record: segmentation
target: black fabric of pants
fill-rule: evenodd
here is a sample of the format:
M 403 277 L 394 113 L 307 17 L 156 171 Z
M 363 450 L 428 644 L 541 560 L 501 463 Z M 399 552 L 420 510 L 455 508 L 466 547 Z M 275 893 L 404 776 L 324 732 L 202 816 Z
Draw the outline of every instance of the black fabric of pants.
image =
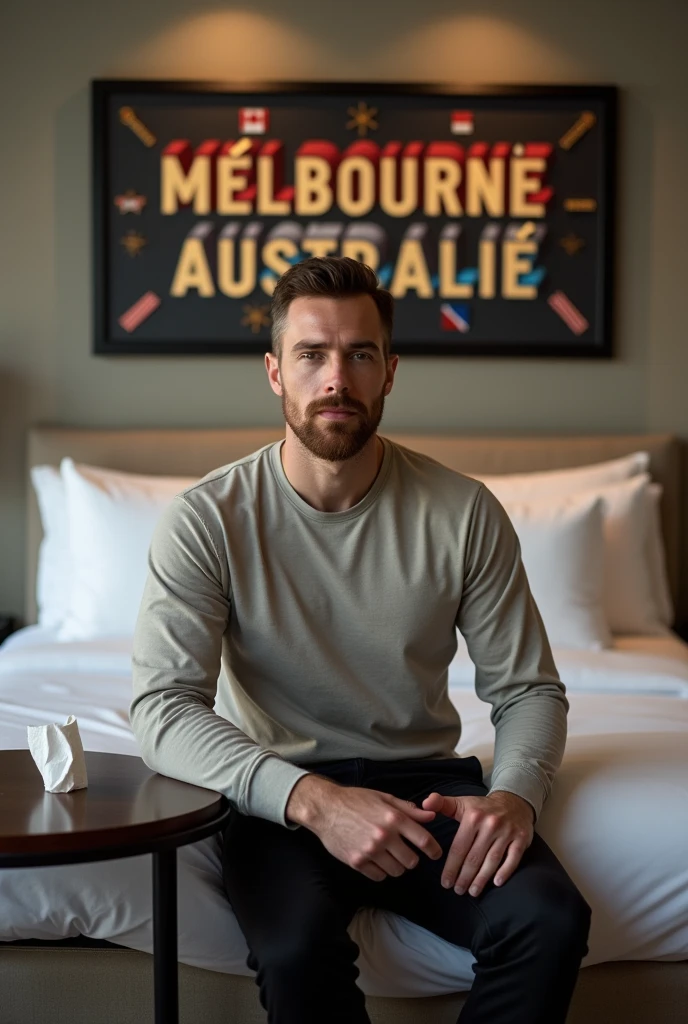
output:
M 400 875 L 375 882 L 331 855 L 314 833 L 304 827 L 293 830 L 262 818 L 243 815 L 234 808 L 223 836 L 222 852 L 224 887 L 250 950 L 246 963 L 254 972 L 269 1024 L 369 1024 L 364 993 L 357 984 L 359 948 L 346 929 L 361 906 L 383 908 L 405 917 L 456 945 L 470 949 L 476 959 L 473 985 L 459 1017 L 461 1024 L 564 1024 L 582 958 L 586 955 L 591 910 L 556 857 L 537 833 L 513 875 L 500 888 L 489 882 L 479 896 L 461 895 L 441 886 L 441 873 L 459 822 L 440 813 L 425 826 L 439 842 L 445 856 L 435 861 L 419 851 L 419 864 Z M 458 758 L 381 761 L 358 758 L 305 764 L 309 770 L 345 785 L 379 790 L 420 805 L 433 790 L 446 795 L 486 795 L 481 764 L 475 756 Z

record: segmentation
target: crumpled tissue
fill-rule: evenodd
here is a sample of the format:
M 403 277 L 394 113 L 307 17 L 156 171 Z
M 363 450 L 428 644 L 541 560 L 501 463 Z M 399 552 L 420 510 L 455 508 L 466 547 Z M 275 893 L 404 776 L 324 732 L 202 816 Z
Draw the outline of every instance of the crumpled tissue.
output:
M 76 718 L 71 714 L 63 726 L 56 723 L 42 726 L 27 726 L 29 750 L 42 776 L 46 791 L 56 793 L 63 793 L 87 787 L 87 771 L 83 747 Z

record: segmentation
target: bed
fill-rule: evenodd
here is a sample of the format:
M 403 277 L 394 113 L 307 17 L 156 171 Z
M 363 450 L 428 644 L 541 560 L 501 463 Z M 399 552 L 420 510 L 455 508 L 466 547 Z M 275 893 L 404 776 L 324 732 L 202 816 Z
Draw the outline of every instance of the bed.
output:
M 569 1019 L 574 1024 L 595 1020 L 670 1024 L 685 1020 L 688 982 L 688 646 L 669 630 L 658 636 L 615 636 L 612 647 L 598 651 L 555 649 L 555 657 L 570 699 L 568 751 L 537 826 L 593 906 L 593 928 Z M 0 977 L 3 1024 L 136 1023 L 152 1018 L 152 932 L 148 857 L 97 864 L 0 872 Z M 130 696 L 130 636 L 66 643 L 44 626 L 28 625 L 0 647 L 0 747 L 26 747 L 26 725 L 77 716 L 85 748 L 138 755 L 127 713 Z M 265 1020 L 251 971 L 245 965 L 246 948 L 221 886 L 218 836 L 179 850 L 179 943 L 181 1020 L 251 1024 Z M 362 909 L 351 924 L 351 933 L 361 948 L 359 985 L 365 990 L 371 1021 L 407 1024 L 455 1022 L 472 977 L 470 954 L 393 915 Z M 590 464 L 641 450 L 650 452 L 650 473 L 663 487 L 661 517 L 671 595 L 677 601 L 679 586 L 680 506 L 679 444 L 667 435 L 541 438 L 470 438 L 384 434 L 464 472 L 503 474 Z M 283 436 L 280 430 L 101 431 L 37 427 L 29 436 L 28 465 L 58 465 L 63 455 L 93 466 L 131 472 L 198 476 Z M 489 773 L 493 736 L 488 711 L 472 692 L 472 664 L 460 644 L 449 670 L 450 695 L 463 720 L 459 752 L 478 755 Z M 40 519 L 33 491 L 29 489 L 26 622 L 34 624 Z

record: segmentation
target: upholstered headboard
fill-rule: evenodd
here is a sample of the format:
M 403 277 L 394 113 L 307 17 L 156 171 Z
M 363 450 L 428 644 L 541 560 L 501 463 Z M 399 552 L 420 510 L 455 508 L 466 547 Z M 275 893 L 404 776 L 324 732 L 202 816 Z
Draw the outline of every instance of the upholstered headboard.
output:
M 383 435 L 462 472 L 494 474 L 552 469 L 591 464 L 641 450 L 650 452 L 650 473 L 663 486 L 662 521 L 670 585 L 675 604 L 678 600 L 680 569 L 681 482 L 680 477 L 680 444 L 676 437 L 666 434 L 499 437 L 401 434 L 382 430 Z M 31 428 L 28 441 L 28 467 L 41 464 L 58 465 L 63 456 L 71 456 L 75 461 L 127 472 L 200 477 L 212 469 L 235 460 L 285 435 L 283 428 L 249 429 L 134 429 L 112 430 L 46 427 Z M 25 622 L 36 622 L 35 586 L 38 549 L 42 534 L 37 504 L 27 472 L 28 504 Z

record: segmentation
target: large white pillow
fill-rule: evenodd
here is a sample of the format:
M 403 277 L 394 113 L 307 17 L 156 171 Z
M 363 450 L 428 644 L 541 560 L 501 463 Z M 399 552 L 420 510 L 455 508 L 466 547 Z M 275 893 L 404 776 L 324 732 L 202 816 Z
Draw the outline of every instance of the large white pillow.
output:
M 601 498 L 594 494 L 590 496 L 571 495 L 555 498 L 501 501 L 513 525 L 521 546 L 521 556 L 532 593 L 541 615 L 550 643 L 557 646 L 598 650 L 611 646 L 612 640 L 603 609 L 604 565 L 604 530 Z
M 503 504 L 507 500 L 596 492 L 603 494 L 607 544 L 611 544 L 605 599 L 605 608 L 612 633 L 655 635 L 666 632 L 673 621 L 674 612 L 666 574 L 666 563 L 659 511 L 662 485 L 652 483 L 643 468 L 649 466 L 649 453 L 637 452 L 629 456 L 603 463 L 566 470 L 525 474 L 478 476 Z M 607 486 L 627 483 L 640 478 L 643 482 L 637 490 L 631 485 L 629 490 L 606 493 Z M 641 552 L 633 531 L 642 533 Z M 627 557 L 633 560 L 625 572 L 622 562 Z M 623 543 L 620 533 L 627 539 Z
M 651 512 L 654 501 L 650 491 L 650 478 L 647 473 L 640 476 L 592 491 L 602 497 L 603 503 L 605 543 L 605 567 L 604 606 L 611 632 L 615 634 L 665 635 L 668 629 L 661 621 L 655 595 L 655 580 L 650 569 L 649 554 L 651 531 Z
M 39 465 L 31 468 L 30 475 L 38 504 L 43 533 L 38 553 L 36 588 L 37 620 L 39 625 L 49 628 L 57 628 L 62 624 L 68 607 L 70 581 L 71 577 L 67 512 L 65 487 L 59 470 L 50 465 Z
M 105 636 L 133 634 L 147 574 L 148 552 L 157 518 L 174 496 L 196 481 L 192 478 L 151 476 L 123 473 L 75 463 L 71 458 L 64 458 L 60 466 L 66 494 L 71 564 L 71 582 L 68 607 L 58 634 L 58 640 L 84 640 Z

